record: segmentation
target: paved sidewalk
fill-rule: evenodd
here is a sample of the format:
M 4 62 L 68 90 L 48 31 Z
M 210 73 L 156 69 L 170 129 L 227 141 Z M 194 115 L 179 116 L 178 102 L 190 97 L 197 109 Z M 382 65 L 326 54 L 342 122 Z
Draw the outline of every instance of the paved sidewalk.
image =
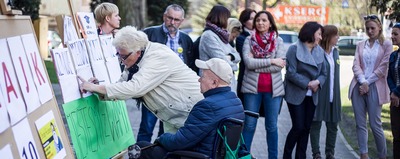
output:
M 258 121 L 257 128 L 254 138 L 251 152 L 253 156 L 259 159 L 267 159 L 268 157 L 267 147 L 266 140 L 266 133 L 264 125 L 264 118 L 260 118 Z M 281 113 L 278 119 L 278 131 L 279 135 L 278 152 L 278 158 L 282 158 L 284 145 L 285 143 L 286 137 L 291 127 L 291 119 L 285 102 L 285 104 L 282 107 Z M 354 159 L 359 158 L 357 154 L 353 150 L 347 143 L 344 138 L 341 132 L 339 130 L 336 144 L 335 155 L 336 159 Z M 140 110 L 136 106 L 136 102 L 133 100 L 127 100 L 126 102 L 128 113 L 133 131 L 136 138 L 138 132 L 141 118 Z M 62 111 L 61 105 L 62 101 L 61 95 L 60 88 L 58 84 L 53 84 L 52 86 L 61 110 Z M 325 144 L 325 136 L 326 130 L 324 126 L 322 126 L 321 133 L 321 151 L 324 159 L 325 158 L 324 154 Z M 310 143 L 307 150 L 307 159 L 312 158 Z M 153 133 L 154 134 L 158 133 L 158 122 Z M 152 141 L 154 141 L 157 135 L 153 135 Z

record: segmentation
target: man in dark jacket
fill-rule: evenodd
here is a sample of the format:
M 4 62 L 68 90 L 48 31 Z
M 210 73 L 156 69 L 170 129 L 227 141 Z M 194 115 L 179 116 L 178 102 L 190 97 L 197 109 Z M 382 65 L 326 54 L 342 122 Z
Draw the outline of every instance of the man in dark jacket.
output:
M 167 152 L 179 150 L 186 150 L 199 152 L 207 155 L 212 156 L 214 140 L 216 140 L 218 124 L 223 118 L 231 117 L 244 120 L 244 112 L 242 104 L 240 100 L 235 93 L 231 91 L 230 84 L 231 79 L 233 76 L 233 72 L 230 65 L 224 60 L 217 58 L 213 58 L 207 61 L 196 60 L 195 65 L 204 71 L 200 79 L 199 79 L 201 90 L 205 98 L 197 103 L 196 103 L 185 122 L 184 126 L 179 129 L 176 134 L 166 133 L 162 135 L 156 140 L 161 146 L 150 150 L 142 151 L 142 157 L 147 158 L 159 158 Z
M 167 7 L 164 13 L 163 18 L 164 23 L 162 25 L 149 27 L 142 30 L 147 34 L 149 41 L 156 42 L 167 45 L 172 50 L 183 60 L 183 62 L 193 70 L 195 69 L 194 61 L 194 57 L 191 57 L 191 52 L 193 43 L 190 37 L 185 33 L 179 30 L 179 28 L 184 19 L 184 11 L 182 7 L 176 4 L 172 4 Z M 146 107 L 142 107 L 142 114 L 140 126 L 137 138 L 138 141 L 150 141 L 153 134 L 153 130 L 156 124 L 157 120 L 156 116 L 151 113 Z M 160 127 L 158 135 L 164 134 L 162 122 L 160 122 Z

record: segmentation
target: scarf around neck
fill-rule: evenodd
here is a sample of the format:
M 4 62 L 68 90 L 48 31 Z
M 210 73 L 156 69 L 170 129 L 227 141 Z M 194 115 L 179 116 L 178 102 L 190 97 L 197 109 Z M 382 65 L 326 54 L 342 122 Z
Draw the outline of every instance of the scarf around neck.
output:
M 276 47 L 276 33 L 275 31 L 271 32 L 268 32 L 262 35 L 260 35 L 258 31 L 253 31 L 251 35 L 250 43 L 253 51 L 254 57 L 259 58 L 267 58 L 272 55 L 270 54 L 275 51 Z
M 206 22 L 206 26 L 205 27 L 206 29 L 210 29 L 212 31 L 216 34 L 217 34 L 220 39 L 226 44 L 228 44 L 229 40 L 229 35 L 228 31 L 217 26 L 216 25 L 209 22 Z

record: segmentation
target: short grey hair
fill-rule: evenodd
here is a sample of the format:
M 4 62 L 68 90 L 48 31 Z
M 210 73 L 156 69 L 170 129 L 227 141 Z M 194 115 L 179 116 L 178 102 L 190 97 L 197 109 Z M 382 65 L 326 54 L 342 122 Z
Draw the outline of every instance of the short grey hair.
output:
M 170 9 L 172 9 L 176 11 L 181 11 L 182 13 L 182 19 L 184 19 L 185 15 L 185 11 L 184 10 L 180 5 L 176 4 L 172 4 L 168 6 L 165 10 L 164 14 L 167 14 Z
M 119 49 L 123 49 L 129 52 L 135 52 L 141 50 L 142 50 L 146 47 L 149 42 L 147 35 L 143 32 L 136 29 L 138 28 L 131 26 L 125 26 L 117 32 L 114 39 L 112 43 L 115 47 Z

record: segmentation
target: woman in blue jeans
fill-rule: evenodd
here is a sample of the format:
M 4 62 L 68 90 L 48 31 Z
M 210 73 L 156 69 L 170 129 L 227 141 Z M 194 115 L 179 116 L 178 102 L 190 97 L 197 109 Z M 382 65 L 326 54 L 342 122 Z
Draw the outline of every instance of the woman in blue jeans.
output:
M 275 22 L 270 12 L 266 11 L 261 11 L 256 14 L 253 24 L 255 29 L 245 41 L 243 47 L 243 57 L 245 69 L 242 87 L 241 91 L 244 93 L 244 106 L 245 110 L 249 110 L 255 112 L 259 112 L 261 101 L 263 101 L 264 111 L 265 109 L 265 126 L 267 133 L 268 155 L 270 159 L 276 159 L 278 155 L 278 134 L 277 123 L 278 115 L 283 95 L 284 95 L 284 89 L 281 72 L 282 68 L 286 65 L 285 59 L 285 53 L 283 50 L 283 40 L 279 37 Z M 250 151 L 252 141 L 257 123 L 257 118 L 246 116 L 243 134 L 246 146 Z

